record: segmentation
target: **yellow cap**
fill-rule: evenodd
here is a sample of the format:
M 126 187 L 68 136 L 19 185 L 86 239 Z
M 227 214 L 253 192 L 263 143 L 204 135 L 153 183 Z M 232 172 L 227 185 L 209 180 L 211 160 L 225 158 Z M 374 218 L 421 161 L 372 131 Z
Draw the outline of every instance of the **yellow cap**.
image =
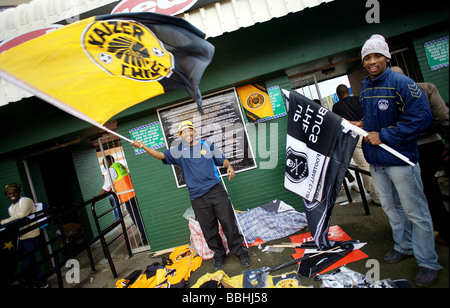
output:
M 181 138 L 181 133 L 184 129 L 188 128 L 192 128 L 190 129 L 194 130 L 195 135 L 199 134 L 198 133 L 196 129 L 195 129 L 193 124 L 192 121 L 188 120 L 186 120 L 182 122 L 179 124 L 178 133 L 178 134 Z

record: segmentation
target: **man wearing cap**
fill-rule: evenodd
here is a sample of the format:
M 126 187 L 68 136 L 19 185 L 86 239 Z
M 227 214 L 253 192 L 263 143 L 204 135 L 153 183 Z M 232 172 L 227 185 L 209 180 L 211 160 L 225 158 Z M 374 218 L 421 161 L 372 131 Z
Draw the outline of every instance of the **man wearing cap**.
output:
M 371 166 L 371 172 L 383 209 L 389 218 L 395 244 L 393 249 L 383 257 L 386 263 L 395 263 L 414 255 L 418 263 L 418 269 L 415 279 L 416 286 L 430 286 L 436 281 L 440 267 L 434 247 L 433 227 L 420 176 L 420 168 L 418 162 L 417 136 L 432 123 L 432 115 L 426 97 L 416 83 L 409 77 L 392 72 L 388 65 L 391 57 L 388 45 L 383 36 L 377 34 L 372 36 L 365 42 L 361 52 L 363 66 L 369 74 L 363 82 L 359 98 L 363 108 L 363 124 L 359 123 L 368 134 L 364 139 L 363 148 L 364 155 L 367 161 Z M 416 164 L 413 168 L 378 146 L 383 142 L 407 157 Z
M 219 173 L 216 167 L 222 165 L 227 168 L 229 180 L 233 179 L 235 173 L 231 164 L 213 144 L 203 140 L 194 138 L 199 134 L 190 120 L 179 123 L 178 134 L 184 142 L 163 152 L 151 149 L 138 140 L 133 142 L 134 147 L 143 149 L 150 155 L 166 164 L 178 165 L 181 169 L 188 189 L 193 209 L 209 248 L 214 252 L 214 271 L 222 269 L 225 260 L 226 252 L 219 233 L 217 220 L 221 224 L 229 246 L 230 252 L 238 256 L 243 267 L 250 267 L 249 253 L 242 245 L 243 237 L 239 232 L 230 199 L 226 190 L 221 186 Z

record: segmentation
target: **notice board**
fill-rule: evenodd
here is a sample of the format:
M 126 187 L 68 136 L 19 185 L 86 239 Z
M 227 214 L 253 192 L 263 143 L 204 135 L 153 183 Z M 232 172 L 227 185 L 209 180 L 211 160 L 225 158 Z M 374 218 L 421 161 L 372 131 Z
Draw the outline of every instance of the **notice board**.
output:
M 424 44 L 425 50 L 429 65 L 431 70 L 437 70 L 449 66 L 449 37 L 447 36 L 426 43 Z
M 189 120 L 193 122 L 195 127 L 199 134 L 197 138 L 203 139 L 213 143 L 228 159 L 233 166 L 236 173 L 251 169 L 256 168 L 256 163 L 247 132 L 241 109 L 239 103 L 236 90 L 233 88 L 203 97 L 203 107 L 204 115 L 200 115 L 198 111 L 197 104 L 193 101 L 188 101 L 165 108 L 157 110 L 158 115 L 167 148 L 178 146 L 181 142 L 178 132 L 179 123 L 185 120 Z M 178 188 L 186 185 L 178 166 L 172 166 Z M 222 167 L 219 170 L 222 176 L 226 174 L 226 169 Z
M 165 146 L 163 136 L 161 132 L 159 122 L 154 122 L 147 124 L 129 130 L 131 140 L 141 140 L 148 147 L 153 149 L 157 149 Z M 136 155 L 140 154 L 145 153 L 145 150 L 141 149 L 135 149 L 135 153 Z

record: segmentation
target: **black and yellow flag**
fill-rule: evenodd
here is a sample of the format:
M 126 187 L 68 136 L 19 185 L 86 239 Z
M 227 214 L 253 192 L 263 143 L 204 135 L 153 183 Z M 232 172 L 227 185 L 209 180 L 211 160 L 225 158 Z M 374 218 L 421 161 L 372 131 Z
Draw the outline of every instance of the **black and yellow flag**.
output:
M 262 119 L 275 116 L 273 111 L 269 95 L 268 95 L 266 87 L 264 83 L 254 83 L 256 84 L 251 84 L 237 88 L 238 95 L 242 104 L 247 121 L 251 123 L 256 123 Z
M 329 239 L 328 232 L 334 205 L 342 184 L 358 139 L 348 130 L 343 131 L 342 118 L 297 92 L 293 90 L 288 93 L 288 123 L 286 145 L 286 158 L 284 188 L 302 196 L 309 229 L 317 246 L 321 249 L 333 247 L 334 242 Z
M 199 89 L 200 80 L 214 53 L 214 47 L 204 39 L 206 35 L 183 19 L 154 13 L 143 12 L 113 14 L 93 17 L 68 25 L 10 49 L 0 55 L 0 77 L 21 87 L 59 108 L 93 124 L 98 123 L 102 125 L 115 115 L 129 107 L 173 89 L 185 89 L 198 104 L 200 112 L 202 99 Z

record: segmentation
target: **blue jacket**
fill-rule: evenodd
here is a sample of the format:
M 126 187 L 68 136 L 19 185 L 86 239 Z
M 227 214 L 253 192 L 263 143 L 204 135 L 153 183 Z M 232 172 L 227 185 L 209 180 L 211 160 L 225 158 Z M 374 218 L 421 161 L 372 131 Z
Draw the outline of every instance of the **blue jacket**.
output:
M 378 132 L 381 142 L 391 147 L 409 158 L 415 164 L 418 160 L 417 136 L 431 124 L 432 120 L 432 114 L 426 97 L 416 83 L 407 76 L 393 72 L 388 67 L 384 73 L 373 80 L 368 76 L 364 79 L 361 90 L 360 99 L 363 109 L 363 116 L 364 129 L 368 132 L 374 131 Z M 363 151 L 368 164 L 379 166 L 398 166 L 407 164 L 385 150 L 378 146 L 372 146 L 363 141 Z

